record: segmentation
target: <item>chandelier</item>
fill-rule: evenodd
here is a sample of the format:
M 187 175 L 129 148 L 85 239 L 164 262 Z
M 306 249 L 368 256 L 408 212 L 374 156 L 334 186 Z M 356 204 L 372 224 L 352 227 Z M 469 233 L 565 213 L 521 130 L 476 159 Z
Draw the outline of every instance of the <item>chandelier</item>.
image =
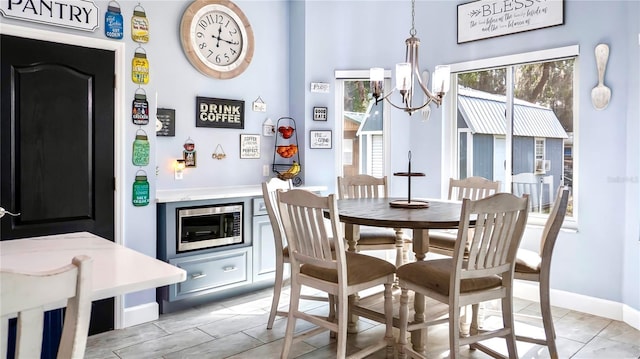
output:
M 371 91 L 377 103 L 386 99 L 389 104 L 396 108 L 409 113 L 409 115 L 418 110 L 424 109 L 429 110 L 428 105 L 434 103 L 439 107 L 445 94 L 449 89 L 450 73 L 450 69 L 448 65 L 441 65 L 436 67 L 432 77 L 432 92 L 427 88 L 428 82 L 428 73 L 425 71 L 425 79 L 420 75 L 418 59 L 418 51 L 420 40 L 416 37 L 415 20 L 415 0 L 412 0 L 412 26 L 410 30 L 410 37 L 405 41 L 406 45 L 406 53 L 405 62 L 396 64 L 395 76 L 396 82 L 395 88 L 385 96 L 383 89 L 384 73 L 384 68 L 370 68 L 370 77 Z M 414 107 L 412 103 L 415 85 L 415 81 L 425 96 L 424 103 Z M 397 89 L 402 97 L 402 105 L 395 105 L 389 98 Z

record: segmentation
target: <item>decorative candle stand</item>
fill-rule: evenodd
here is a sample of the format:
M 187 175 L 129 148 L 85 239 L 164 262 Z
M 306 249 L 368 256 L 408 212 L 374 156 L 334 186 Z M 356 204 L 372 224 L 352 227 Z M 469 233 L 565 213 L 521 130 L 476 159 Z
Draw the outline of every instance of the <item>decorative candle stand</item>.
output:
M 423 177 L 426 175 L 424 173 L 414 172 L 411 171 L 411 150 L 408 153 L 408 172 L 398 172 L 394 173 L 394 176 L 408 177 L 408 195 L 406 200 L 395 200 L 390 202 L 390 207 L 407 208 L 429 208 L 429 202 L 421 200 L 411 200 L 411 181 L 412 177 Z

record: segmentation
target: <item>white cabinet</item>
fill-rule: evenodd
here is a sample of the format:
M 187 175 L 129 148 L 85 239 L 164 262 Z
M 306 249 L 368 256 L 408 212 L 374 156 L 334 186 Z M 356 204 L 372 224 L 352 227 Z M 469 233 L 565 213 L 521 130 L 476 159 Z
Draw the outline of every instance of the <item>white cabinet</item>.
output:
M 270 221 L 267 214 L 263 198 L 253 198 L 252 242 L 253 250 L 253 281 L 256 282 L 266 280 L 274 280 L 275 276 L 276 261 L 275 254 L 274 238 Z

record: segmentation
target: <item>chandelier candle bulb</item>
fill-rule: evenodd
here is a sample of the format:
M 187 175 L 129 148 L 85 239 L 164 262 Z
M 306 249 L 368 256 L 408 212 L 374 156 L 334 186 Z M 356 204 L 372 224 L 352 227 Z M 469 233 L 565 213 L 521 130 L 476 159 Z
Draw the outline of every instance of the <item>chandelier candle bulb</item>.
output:
M 401 91 L 407 91 L 411 90 L 411 80 L 410 82 L 411 72 L 412 68 L 410 63 L 397 63 L 396 66 L 396 88 Z

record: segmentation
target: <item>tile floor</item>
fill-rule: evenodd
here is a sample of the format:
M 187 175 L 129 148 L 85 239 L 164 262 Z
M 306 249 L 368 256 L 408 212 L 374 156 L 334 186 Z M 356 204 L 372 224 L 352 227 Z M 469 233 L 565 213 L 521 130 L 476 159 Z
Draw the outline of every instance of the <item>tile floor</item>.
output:
M 287 318 L 277 317 L 273 330 L 266 330 L 266 324 L 273 290 L 265 289 L 247 295 L 164 315 L 156 321 L 128 328 L 95 335 L 89 338 L 85 358 L 130 358 L 141 359 L 145 358 L 252 359 L 264 359 L 279 358 Z M 640 331 L 634 329 L 625 323 L 555 307 L 554 315 L 560 358 L 640 359 Z M 335 341 L 325 332 L 293 346 L 291 358 L 310 359 L 335 358 Z M 534 317 L 540 313 L 537 303 L 516 299 L 517 329 L 520 333 L 529 332 L 542 333 L 542 322 Z M 383 335 L 384 329 L 383 325 L 360 318 L 359 333 L 348 337 L 348 352 L 352 352 Z M 428 358 L 448 358 L 448 335 L 447 324 L 429 328 L 427 346 Z M 546 347 L 518 341 L 518 353 L 521 358 L 549 358 Z M 304 301 L 305 307 L 319 314 L 326 314 L 326 302 Z M 446 311 L 446 307 L 427 300 L 427 318 Z M 478 359 L 490 357 L 479 351 L 472 351 L 465 346 L 461 350 L 462 358 Z M 484 320 L 486 326 L 499 319 L 490 306 L 485 309 Z M 504 340 L 493 339 L 489 346 L 506 354 Z M 303 330 L 311 325 L 302 321 L 298 321 L 296 330 Z M 283 306 L 288 302 L 288 288 L 280 299 Z M 382 351 L 368 357 L 373 359 L 384 358 Z M 381 305 L 374 300 L 371 306 Z

